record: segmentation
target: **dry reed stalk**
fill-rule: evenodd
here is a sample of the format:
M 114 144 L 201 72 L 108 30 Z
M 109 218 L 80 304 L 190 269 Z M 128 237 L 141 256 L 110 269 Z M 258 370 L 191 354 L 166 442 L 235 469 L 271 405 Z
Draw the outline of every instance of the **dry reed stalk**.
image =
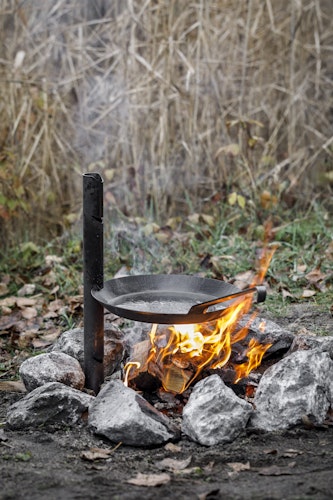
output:
M 332 117 L 329 103 L 332 98 L 332 72 L 333 20 L 331 0 L 297 0 L 235 2 L 230 0 L 196 0 L 192 2 L 153 0 L 123 2 L 119 0 L 31 0 L 23 3 L 7 0 L 0 7 L 2 58 L 0 62 L 0 103 L 3 120 L 0 136 L 1 144 L 14 178 L 22 182 L 28 214 L 33 212 L 38 219 L 30 230 L 33 237 L 43 234 L 45 221 L 62 228 L 78 191 L 79 173 L 97 168 L 107 177 L 106 188 L 114 202 L 128 214 L 145 214 L 150 207 L 162 219 L 171 214 L 186 213 L 191 205 L 197 210 L 216 192 L 226 193 L 227 189 L 238 189 L 254 199 L 260 190 L 269 188 L 283 198 L 292 194 L 294 199 L 304 202 L 304 192 L 311 198 L 314 192 L 328 193 L 329 187 L 321 182 L 321 174 L 332 168 Z M 13 185 L 2 187 L 8 199 L 16 196 Z M 26 58 L 15 66 L 19 50 L 24 50 Z M 18 226 L 7 219 L 7 231 Z

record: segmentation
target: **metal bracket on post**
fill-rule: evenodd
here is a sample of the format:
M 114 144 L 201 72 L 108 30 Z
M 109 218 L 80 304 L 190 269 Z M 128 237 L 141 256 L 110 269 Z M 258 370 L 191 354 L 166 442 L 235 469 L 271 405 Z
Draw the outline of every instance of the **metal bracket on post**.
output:
M 91 294 L 92 289 L 97 290 L 103 288 L 104 276 L 103 222 L 103 180 L 98 173 L 88 173 L 83 175 L 83 271 L 84 293 L 84 367 L 86 383 L 85 384 L 87 388 L 93 390 L 97 395 L 104 380 L 104 369 L 103 365 L 104 351 L 104 308 Z

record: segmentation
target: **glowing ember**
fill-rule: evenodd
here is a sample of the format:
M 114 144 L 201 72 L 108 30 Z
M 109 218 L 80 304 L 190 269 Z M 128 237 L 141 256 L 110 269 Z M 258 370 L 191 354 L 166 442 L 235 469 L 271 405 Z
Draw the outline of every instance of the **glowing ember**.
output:
M 252 294 L 235 300 L 233 304 L 223 311 L 223 315 L 217 320 L 211 323 L 206 323 L 190 325 L 175 325 L 158 330 L 158 325 L 153 325 L 150 334 L 150 349 L 145 359 L 135 359 L 126 365 L 126 384 L 140 372 L 145 371 L 155 376 L 160 380 L 165 391 L 182 394 L 204 369 L 221 369 L 229 362 L 233 352 L 232 345 L 241 342 L 247 336 L 249 327 L 255 315 L 251 317 L 247 325 L 241 328 L 236 326 L 243 315 L 248 313 L 252 304 Z M 261 345 L 252 338 L 244 349 L 245 362 L 232 365 L 235 372 L 235 384 L 242 378 L 247 377 L 252 370 L 259 366 L 265 353 L 271 344 Z M 263 253 L 259 263 L 259 270 L 253 285 L 261 284 L 276 248 L 271 248 Z M 264 322 L 260 327 L 264 329 Z

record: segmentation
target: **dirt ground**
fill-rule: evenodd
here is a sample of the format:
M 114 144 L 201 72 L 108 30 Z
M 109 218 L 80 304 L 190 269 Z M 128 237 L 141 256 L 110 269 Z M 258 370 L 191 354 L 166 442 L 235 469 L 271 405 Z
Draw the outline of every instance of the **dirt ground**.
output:
M 50 428 L 17 432 L 0 428 L 0 500 L 15 499 L 126 499 L 224 499 L 333 499 L 333 427 L 329 425 L 311 428 L 304 426 L 277 433 L 245 433 L 230 444 L 211 447 L 204 447 L 183 439 L 178 443 L 152 449 L 140 449 L 114 444 L 93 435 L 83 425 L 73 428 Z M 320 331 L 333 335 L 333 319 L 329 312 L 306 306 L 297 306 L 289 310 L 283 321 L 275 319 L 278 324 L 290 325 L 294 333 Z M 4 422 L 7 407 L 23 395 L 18 393 L 0 392 L 0 422 Z M 104 459 L 87 454 L 93 447 L 104 451 Z M 146 486 L 127 483 L 132 478 L 139 478 Z M 165 482 L 157 486 L 147 486 L 149 481 Z M 147 476 L 138 476 L 139 472 Z

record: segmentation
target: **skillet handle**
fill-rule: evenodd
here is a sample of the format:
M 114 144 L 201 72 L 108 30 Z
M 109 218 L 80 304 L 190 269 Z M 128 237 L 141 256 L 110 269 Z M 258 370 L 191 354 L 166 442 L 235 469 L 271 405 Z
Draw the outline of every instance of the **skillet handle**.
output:
M 244 295 L 257 292 L 257 303 L 265 301 L 266 297 L 266 288 L 261 285 L 258 286 L 244 289 L 234 293 L 202 303 L 192 306 L 188 313 L 189 314 L 205 314 L 207 310 L 210 306 L 213 306 L 223 302 L 231 300 Z

